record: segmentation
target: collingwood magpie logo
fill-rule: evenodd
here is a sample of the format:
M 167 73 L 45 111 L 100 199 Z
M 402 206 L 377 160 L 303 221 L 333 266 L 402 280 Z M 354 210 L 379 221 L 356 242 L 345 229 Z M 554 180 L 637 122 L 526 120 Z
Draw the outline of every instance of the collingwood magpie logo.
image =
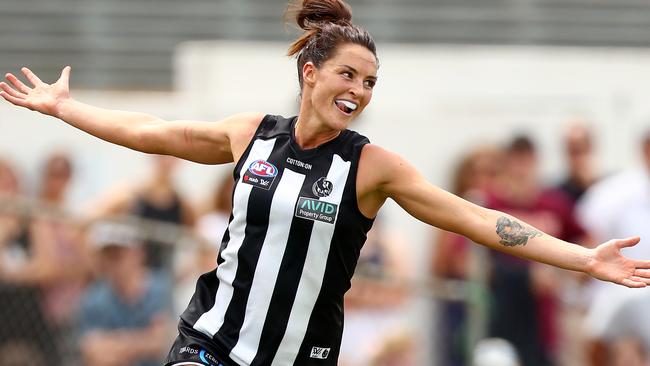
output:
M 295 216 L 311 220 L 324 222 L 330 224 L 334 224 L 336 220 L 338 208 L 338 204 L 319 200 L 332 194 L 333 187 L 333 183 L 324 177 L 320 177 L 312 186 L 312 193 L 319 198 L 303 197 L 299 197 L 296 207 Z
M 321 177 L 314 183 L 312 187 L 312 191 L 314 195 L 321 198 L 326 197 L 330 195 L 333 189 L 333 184 L 331 181 L 327 181 L 325 177 Z

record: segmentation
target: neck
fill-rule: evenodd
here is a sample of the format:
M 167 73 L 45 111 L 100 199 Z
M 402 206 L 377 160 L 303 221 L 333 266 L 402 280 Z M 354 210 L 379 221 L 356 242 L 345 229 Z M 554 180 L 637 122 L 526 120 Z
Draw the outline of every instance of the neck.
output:
M 529 179 L 522 179 L 520 180 L 512 180 L 509 182 L 507 191 L 509 197 L 512 202 L 520 204 L 527 204 L 536 197 L 539 192 L 539 189 L 535 183 Z
M 144 183 L 145 190 L 145 194 L 153 194 L 151 195 L 160 194 L 166 194 L 173 191 L 173 183 L 170 177 L 165 175 L 155 174 Z
M 591 185 L 596 180 L 594 176 L 590 171 L 584 170 L 579 170 L 570 175 L 570 179 L 579 186 L 585 188 Z
M 155 171 L 152 176 L 151 181 L 150 181 L 152 185 L 156 185 L 163 186 L 171 185 L 172 179 L 172 175 L 167 172 L 165 172 Z
M 301 148 L 306 149 L 315 148 L 323 144 L 336 138 L 342 131 L 331 128 L 312 112 L 307 111 L 302 107 L 299 116 L 295 126 L 295 140 Z
M 128 276 L 128 280 L 120 281 L 114 284 L 116 291 L 123 300 L 129 303 L 135 303 L 141 299 L 144 288 L 144 283 L 146 280 L 146 276 L 147 274 L 145 270 L 136 270 Z

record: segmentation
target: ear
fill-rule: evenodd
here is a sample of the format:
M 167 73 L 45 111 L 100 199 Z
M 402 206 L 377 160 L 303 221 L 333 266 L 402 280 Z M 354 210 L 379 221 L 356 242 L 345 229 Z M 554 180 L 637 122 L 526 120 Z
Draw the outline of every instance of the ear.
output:
M 315 83 L 316 75 L 317 68 L 313 62 L 308 62 L 303 65 L 302 72 L 303 78 L 303 82 L 308 85 L 311 86 Z

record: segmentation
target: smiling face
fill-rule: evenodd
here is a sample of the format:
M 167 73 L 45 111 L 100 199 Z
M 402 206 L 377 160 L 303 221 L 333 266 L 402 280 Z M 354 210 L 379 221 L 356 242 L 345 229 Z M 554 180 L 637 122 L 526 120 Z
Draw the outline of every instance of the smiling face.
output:
M 365 47 L 357 44 L 347 43 L 338 46 L 334 55 L 318 68 L 312 63 L 305 64 L 303 68 L 304 87 L 303 94 L 303 107 L 307 106 L 307 110 L 301 107 L 301 113 L 307 112 L 311 118 L 315 118 L 323 125 L 330 129 L 342 130 L 348 127 L 349 123 L 361 113 L 371 100 L 374 86 L 377 80 L 377 61 L 372 52 Z

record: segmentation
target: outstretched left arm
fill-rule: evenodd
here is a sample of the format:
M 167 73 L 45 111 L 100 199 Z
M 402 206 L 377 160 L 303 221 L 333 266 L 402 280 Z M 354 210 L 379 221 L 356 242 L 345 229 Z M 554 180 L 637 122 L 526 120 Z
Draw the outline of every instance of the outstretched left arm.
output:
M 650 284 L 650 260 L 632 260 L 622 255 L 620 249 L 638 244 L 639 237 L 617 240 L 611 240 L 592 249 L 566 242 L 551 236 L 512 216 L 498 211 L 481 207 L 434 186 L 427 181 L 414 167 L 399 156 L 374 145 L 364 147 L 359 174 L 364 174 L 364 167 L 374 166 L 373 172 L 368 172 L 359 188 L 373 186 L 372 193 L 380 198 L 369 200 L 363 198 L 369 195 L 362 194 L 359 203 L 363 213 L 366 202 L 382 202 L 386 198 L 391 198 L 414 217 L 428 224 L 463 235 L 475 242 L 517 256 L 566 269 L 584 272 L 596 278 L 630 287 L 644 287 Z M 365 212 L 373 212 L 372 207 Z

